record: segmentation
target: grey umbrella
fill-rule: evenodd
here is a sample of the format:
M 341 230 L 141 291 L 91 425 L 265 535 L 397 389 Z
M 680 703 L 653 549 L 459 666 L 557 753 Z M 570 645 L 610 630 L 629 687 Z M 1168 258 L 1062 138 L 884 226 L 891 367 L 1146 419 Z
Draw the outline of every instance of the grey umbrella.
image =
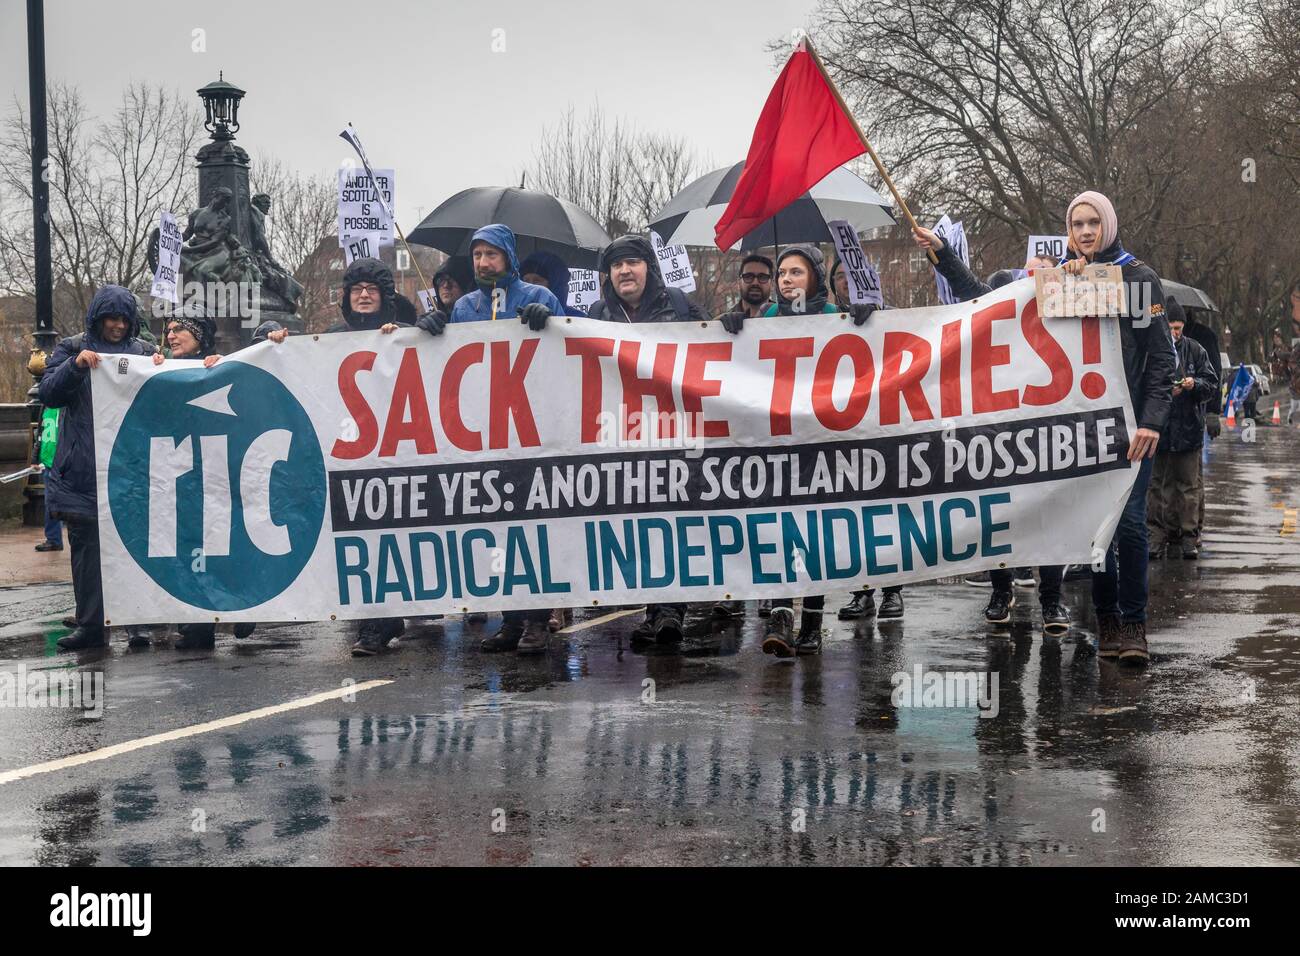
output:
M 810 190 L 795 200 L 757 229 L 744 236 L 738 247 L 745 251 L 784 243 L 833 241 L 825 222 L 840 219 L 849 221 L 858 232 L 895 223 L 888 201 L 852 172 L 842 167 L 833 171 Z M 744 167 L 742 162 L 710 172 L 686 186 L 663 207 L 651 222 L 651 227 L 668 244 L 715 246 L 715 227 L 730 200 Z
M 455 194 L 432 211 L 407 238 L 409 242 L 433 247 L 451 255 L 468 254 L 472 233 L 488 224 L 501 223 L 509 227 L 517 237 L 519 259 L 525 258 L 534 251 L 546 251 L 556 254 L 571 268 L 596 268 L 599 250 L 611 240 L 597 222 L 577 205 L 536 190 L 514 187 L 474 187 Z
M 1167 295 L 1171 295 L 1185 309 L 1199 309 L 1214 312 L 1219 311 L 1211 299 L 1202 291 L 1193 287 L 1162 278 L 1161 286 Z

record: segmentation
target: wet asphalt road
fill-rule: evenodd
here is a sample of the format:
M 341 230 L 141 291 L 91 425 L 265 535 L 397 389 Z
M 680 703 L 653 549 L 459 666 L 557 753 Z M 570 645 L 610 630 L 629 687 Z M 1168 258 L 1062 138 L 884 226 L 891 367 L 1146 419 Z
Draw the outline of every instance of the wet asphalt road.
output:
M 0 864 L 905 864 L 1279 864 L 1300 862 L 1300 544 L 1294 534 L 1300 433 L 1260 427 L 1255 445 L 1227 437 L 1214 443 L 1208 471 L 1207 552 L 1201 560 L 1153 563 L 1150 633 L 1154 661 L 1144 673 L 1098 661 L 1086 642 L 1095 637 L 1086 581 L 1067 581 L 1066 596 L 1076 627 L 1062 640 L 1043 640 L 1034 591 L 1020 589 L 1011 627 L 997 632 L 980 623 L 989 590 L 956 583 L 909 587 L 903 622 L 832 623 L 821 656 L 784 663 L 760 653 L 761 623 L 751 607 L 742 622 L 716 633 L 702 623 L 681 650 L 632 651 L 626 638 L 638 614 L 556 636 L 545 659 L 480 654 L 475 643 L 495 625 L 465 626 L 459 618 L 411 628 L 385 657 L 354 661 L 342 625 L 264 627 L 245 643 L 220 633 L 216 652 L 128 651 L 120 634 L 108 653 L 55 657 L 53 648 L 72 600 L 70 585 L 0 590 L 0 670 L 76 667 L 105 673 L 107 708 L 102 721 L 59 709 L 0 708 L 0 773 L 379 679 L 392 683 L 337 699 L 0 785 Z M 924 671 L 987 671 L 999 674 L 998 715 L 982 719 L 974 709 L 893 707 L 891 676 L 920 664 Z

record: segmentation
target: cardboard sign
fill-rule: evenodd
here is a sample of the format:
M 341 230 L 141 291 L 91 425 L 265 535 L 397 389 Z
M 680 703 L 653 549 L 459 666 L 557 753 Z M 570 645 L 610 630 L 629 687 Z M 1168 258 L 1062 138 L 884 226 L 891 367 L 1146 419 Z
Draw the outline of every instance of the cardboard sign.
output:
M 380 237 L 380 246 L 391 246 L 394 242 L 393 220 L 389 212 L 393 207 L 395 183 L 393 169 L 374 170 L 374 180 L 363 170 L 343 168 L 338 171 L 338 232 L 341 246 L 346 238 L 375 234 Z
M 182 231 L 176 219 L 169 211 L 160 211 L 159 228 L 158 261 L 151 288 L 151 295 L 156 298 L 165 299 L 174 304 L 179 304 L 178 287 L 181 282 L 181 259 Z
M 826 222 L 836 245 L 837 255 L 847 279 L 850 302 L 855 305 L 872 304 L 883 307 L 883 298 L 878 274 L 865 255 L 854 227 L 844 219 Z
M 347 266 L 359 258 L 370 257 L 378 259 L 382 237 L 381 233 L 368 233 L 347 237 L 340 237 L 340 245 L 344 252 Z
M 436 290 L 427 290 L 421 289 L 416 291 L 419 299 L 422 314 L 430 312 L 440 307 L 437 296 Z
M 684 246 L 680 245 L 665 246 L 660 236 L 651 229 L 650 235 L 653 247 L 659 262 L 660 269 L 666 285 L 678 288 L 687 293 L 695 291 L 696 286 L 691 265 Z
M 963 224 L 959 222 L 953 223 L 946 213 L 932 230 L 951 247 L 954 254 L 965 264 L 969 265 L 969 254 Z M 935 268 L 934 272 L 939 300 L 944 304 L 956 304 L 960 299 L 953 293 L 947 280 Z
M 1081 275 L 1068 275 L 1063 268 L 1036 270 L 1034 274 L 1039 314 L 1040 318 L 1060 318 L 1106 316 L 1118 316 L 1127 314 L 1126 299 L 1121 267 L 1110 264 L 1094 264 L 1085 267 Z
M 569 269 L 570 279 L 568 285 L 566 304 L 579 309 L 586 313 L 589 309 L 601 296 L 600 283 L 600 275 L 597 270 L 579 269 Z
M 1068 236 L 1040 235 L 1030 235 L 1028 241 L 1025 262 L 1038 257 L 1048 257 L 1059 263 L 1064 259 L 1068 244 Z

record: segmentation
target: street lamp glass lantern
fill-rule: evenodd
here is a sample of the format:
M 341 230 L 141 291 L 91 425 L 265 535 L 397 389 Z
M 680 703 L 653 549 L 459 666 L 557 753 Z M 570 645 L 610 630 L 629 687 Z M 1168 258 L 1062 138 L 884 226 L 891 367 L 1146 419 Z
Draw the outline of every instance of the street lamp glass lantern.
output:
M 240 101 L 245 94 L 243 90 L 225 81 L 221 73 L 218 80 L 208 84 L 197 91 L 204 103 L 206 115 L 204 127 L 215 137 L 228 137 L 239 129 L 237 114 Z

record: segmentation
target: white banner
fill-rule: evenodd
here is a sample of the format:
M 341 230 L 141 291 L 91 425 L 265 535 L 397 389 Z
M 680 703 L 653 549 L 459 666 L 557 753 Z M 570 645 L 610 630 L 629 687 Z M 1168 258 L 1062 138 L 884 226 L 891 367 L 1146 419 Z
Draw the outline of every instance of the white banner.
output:
M 365 233 L 346 237 L 340 237 L 340 245 L 344 253 L 346 265 L 350 265 L 355 259 L 367 257 L 378 258 L 380 254 L 380 248 L 382 244 L 382 233 Z
M 965 264 L 969 266 L 969 255 L 962 222 L 953 223 L 946 213 L 932 230 L 950 245 L 954 254 Z M 936 281 L 938 297 L 942 304 L 956 304 L 958 300 L 952 291 L 949 282 L 935 269 L 934 273 Z
M 1067 250 L 1068 236 L 1059 235 L 1031 235 L 1027 241 L 1026 262 L 1038 257 L 1049 257 L 1059 264 L 1064 258 Z
M 665 246 L 661 237 L 651 229 L 650 234 L 653 247 L 659 262 L 661 272 L 666 285 L 678 288 L 685 293 L 695 292 L 696 286 L 693 271 L 684 245 Z
M 176 218 L 169 211 L 161 210 L 159 220 L 158 259 L 150 293 L 153 297 L 167 300 L 174 304 L 179 304 L 178 289 L 182 282 L 181 264 L 182 231 Z
M 569 269 L 569 281 L 566 301 L 567 305 L 580 309 L 585 313 L 601 297 L 600 274 L 597 270 L 581 269 Z
M 389 211 L 393 208 L 395 185 L 394 169 L 375 169 L 373 182 L 365 170 L 345 167 L 338 171 L 338 234 L 341 246 L 346 238 L 376 234 L 380 236 L 380 246 L 394 245 L 394 227 Z
M 852 224 L 844 220 L 826 222 L 835 243 L 838 258 L 847 278 L 850 301 L 853 305 L 873 304 L 883 306 L 883 298 L 878 274 L 863 252 L 858 236 Z
M 91 371 L 106 617 L 113 623 L 316 620 L 512 609 L 759 598 L 920 581 L 994 568 L 1092 562 L 1110 540 L 1136 473 L 1124 455 L 1135 426 L 1123 375 L 1117 323 L 1104 320 L 1039 320 L 1032 281 L 1022 279 L 968 305 L 882 311 L 860 328 L 843 314 L 753 319 L 734 337 L 715 323 L 615 324 L 574 317 L 535 334 L 517 322 L 462 322 L 435 338 L 418 329 L 294 337 L 249 347 L 204 370 L 202 363 L 117 356 Z

